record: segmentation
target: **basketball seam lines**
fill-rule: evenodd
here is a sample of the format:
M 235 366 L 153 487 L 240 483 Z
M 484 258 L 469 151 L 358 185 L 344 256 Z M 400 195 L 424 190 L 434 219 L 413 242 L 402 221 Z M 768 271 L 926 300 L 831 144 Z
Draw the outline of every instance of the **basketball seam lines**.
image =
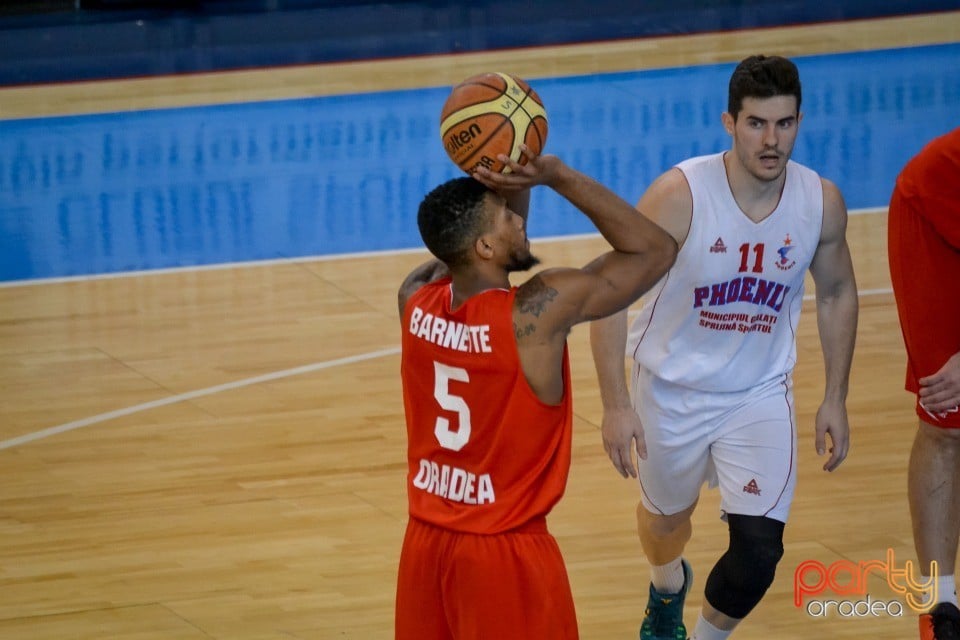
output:
M 529 96 L 529 92 L 526 92 L 522 102 L 518 103 L 515 107 L 497 127 L 488 135 L 487 139 L 493 138 L 505 125 L 509 124 L 513 128 L 512 118 L 519 108 L 522 103 L 526 101 L 527 97 Z M 462 165 L 468 163 L 481 151 L 482 147 L 479 146 L 461 161 Z M 505 90 L 510 86 L 507 84 L 504 90 L 497 99 L 500 99 L 506 96 L 507 97 Z M 514 127 L 514 138 L 516 138 L 517 133 Z
M 528 119 L 527 130 L 523 132 L 522 143 L 526 144 L 526 137 L 531 127 L 536 135 L 541 149 L 544 145 L 544 140 L 538 128 L 534 124 L 537 118 L 542 118 L 539 114 L 534 116 L 524 106 L 533 91 L 533 87 L 528 85 L 526 90 L 521 89 L 524 97 L 519 101 L 509 96 L 507 92 L 511 86 L 512 78 L 503 74 L 496 74 L 504 80 L 503 89 L 484 82 L 475 82 L 463 83 L 468 86 L 477 86 L 489 88 L 497 91 L 499 95 L 495 98 L 461 106 L 453 112 L 459 111 L 487 103 L 492 103 L 505 97 L 516 103 L 513 109 L 507 114 L 500 113 L 505 116 L 503 121 L 496 126 L 486 137 L 487 141 L 495 136 L 508 123 L 513 130 L 513 136 L 515 141 L 519 134 L 512 120 L 514 115 L 521 109 Z M 482 145 L 475 149 L 457 163 L 459 166 L 468 165 L 482 149 Z M 448 131 L 464 120 L 457 120 L 445 129 Z M 445 116 L 441 113 L 441 125 L 449 119 L 452 114 Z M 520 88 L 518 83 L 516 88 Z

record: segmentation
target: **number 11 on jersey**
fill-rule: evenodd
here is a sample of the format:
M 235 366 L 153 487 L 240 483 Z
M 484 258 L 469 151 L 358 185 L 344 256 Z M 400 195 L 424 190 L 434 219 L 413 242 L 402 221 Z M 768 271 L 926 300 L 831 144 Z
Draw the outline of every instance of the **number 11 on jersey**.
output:
M 763 273 L 763 265 L 764 243 L 753 244 L 752 250 L 755 255 L 754 263 L 752 269 L 753 273 Z M 749 243 L 744 243 L 739 248 L 741 256 L 741 260 L 739 268 L 740 273 L 748 271 L 748 263 L 751 247 Z

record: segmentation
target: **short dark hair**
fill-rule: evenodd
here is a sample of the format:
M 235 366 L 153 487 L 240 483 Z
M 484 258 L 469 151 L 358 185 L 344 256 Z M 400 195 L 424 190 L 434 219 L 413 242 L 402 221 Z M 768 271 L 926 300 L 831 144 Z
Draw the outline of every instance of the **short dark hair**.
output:
M 728 103 L 728 111 L 736 121 L 745 98 L 767 98 L 785 95 L 794 95 L 798 113 L 801 102 L 801 86 L 798 69 L 792 61 L 780 56 L 753 55 L 742 60 L 732 74 L 729 82 Z
M 450 180 L 438 186 L 425 196 L 419 207 L 417 221 L 421 237 L 428 250 L 437 258 L 451 267 L 465 263 L 468 259 L 470 246 L 475 239 L 485 229 L 484 210 L 484 200 L 489 190 L 481 183 L 471 177 L 458 177 Z

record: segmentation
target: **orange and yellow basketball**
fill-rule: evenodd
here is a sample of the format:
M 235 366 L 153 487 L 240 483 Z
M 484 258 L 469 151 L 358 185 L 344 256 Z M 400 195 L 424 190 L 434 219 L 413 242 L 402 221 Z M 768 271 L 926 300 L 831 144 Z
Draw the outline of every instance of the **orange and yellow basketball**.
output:
M 518 146 L 525 143 L 535 155 L 541 153 L 546 141 L 548 127 L 546 111 L 540 97 L 524 80 L 504 73 L 497 72 L 480 74 L 469 78 L 454 87 L 444 105 L 441 114 L 440 134 L 445 150 L 454 163 L 470 174 L 480 165 L 496 172 L 504 171 L 504 164 L 496 159 L 498 154 L 504 154 L 524 165 L 526 161 Z

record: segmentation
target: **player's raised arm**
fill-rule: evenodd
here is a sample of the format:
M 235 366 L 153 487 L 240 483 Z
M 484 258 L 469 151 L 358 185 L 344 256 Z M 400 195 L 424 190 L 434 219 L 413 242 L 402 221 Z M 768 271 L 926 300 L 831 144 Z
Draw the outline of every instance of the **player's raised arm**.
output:
M 534 303 L 531 308 L 532 322 L 540 330 L 563 335 L 574 324 L 606 316 L 625 308 L 660 279 L 673 263 L 677 252 L 677 244 L 669 234 L 638 212 L 634 207 L 597 181 L 568 166 L 555 156 L 547 155 L 529 159 L 525 166 L 501 157 L 511 170 L 509 174 L 495 174 L 483 169 L 477 169 L 477 178 L 492 188 L 506 194 L 538 184 L 549 186 L 587 215 L 614 250 L 598 257 L 581 269 L 553 269 L 542 272 L 520 288 L 518 299 L 528 294 L 527 289 L 537 293 L 533 297 L 538 300 L 548 293 L 550 297 L 549 304 Z

